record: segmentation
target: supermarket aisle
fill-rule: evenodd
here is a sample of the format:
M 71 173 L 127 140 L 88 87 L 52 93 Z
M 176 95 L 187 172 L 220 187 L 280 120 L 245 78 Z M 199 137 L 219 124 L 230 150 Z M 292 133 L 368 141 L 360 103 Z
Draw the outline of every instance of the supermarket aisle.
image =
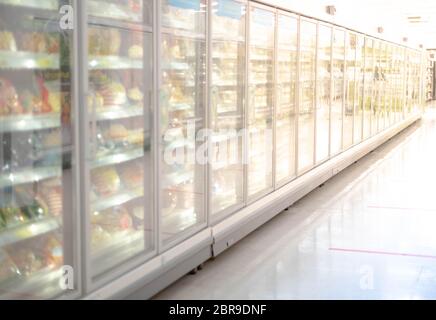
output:
M 436 114 L 433 109 L 422 122 L 410 128 L 301 200 L 290 209 L 271 221 L 213 261 L 206 263 L 205 268 L 195 276 L 187 276 L 154 298 L 162 299 L 407 299 L 436 298 L 436 198 L 434 186 L 436 179 Z

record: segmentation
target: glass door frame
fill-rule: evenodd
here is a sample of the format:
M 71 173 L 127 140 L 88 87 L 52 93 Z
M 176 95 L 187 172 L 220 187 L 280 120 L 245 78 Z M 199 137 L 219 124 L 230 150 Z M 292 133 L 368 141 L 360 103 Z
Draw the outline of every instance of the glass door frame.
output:
M 356 65 L 358 60 L 358 56 L 360 55 L 360 63 L 356 71 L 356 73 L 359 77 L 356 76 L 356 88 L 354 100 L 355 100 L 354 106 L 353 143 L 352 147 L 357 145 L 363 142 L 364 131 L 364 104 L 365 98 L 364 91 L 364 82 L 365 60 L 365 54 L 359 53 L 359 50 L 365 52 L 365 36 L 359 33 L 355 33 L 356 35 Z M 360 128 L 360 139 L 356 139 L 356 123 L 359 121 L 356 121 L 356 110 L 359 110 L 360 106 L 360 99 L 362 102 L 362 109 L 360 112 L 361 121 Z
M 356 68 L 358 44 L 358 38 L 359 34 L 352 31 L 346 30 L 345 37 L 346 41 L 345 52 L 345 60 L 344 83 L 344 97 L 345 101 L 343 111 L 343 143 L 342 141 L 343 148 L 343 152 L 351 148 L 356 144 L 354 135 L 355 131 L 356 103 L 356 91 L 358 91 L 357 66 Z M 353 100 L 352 105 L 353 115 L 352 113 L 351 136 L 351 144 L 347 146 L 344 145 L 345 124 L 345 116 L 346 118 L 345 110 L 345 106 L 349 104 L 349 96 L 351 96 L 349 92 L 349 88 L 348 84 L 350 80 L 354 81 L 352 98 Z M 352 80 L 348 78 L 348 61 L 349 63 L 348 57 L 349 51 L 353 51 L 350 46 L 350 42 L 349 41 L 351 37 L 355 37 L 355 44 L 353 61 L 354 67 L 353 74 L 354 76 Z
M 248 169 L 246 159 L 246 149 L 248 145 L 246 132 L 247 124 L 248 94 L 248 67 L 249 63 L 248 56 L 249 46 L 248 48 L 249 30 L 249 6 L 251 1 L 247 0 L 231 0 L 245 6 L 245 33 L 244 37 L 245 43 L 244 83 L 244 102 L 242 114 L 242 125 L 244 132 L 242 139 L 242 149 L 243 185 L 242 195 L 243 199 L 241 204 L 234 205 L 214 214 L 212 207 L 212 178 L 213 169 L 210 161 L 207 161 L 206 170 L 206 180 L 205 184 L 207 187 L 205 201 L 207 218 L 207 226 L 213 226 L 245 207 L 247 203 L 247 179 Z M 211 131 L 211 124 L 212 120 L 210 115 L 211 101 L 212 76 L 213 56 L 212 58 L 213 28 L 212 14 L 213 6 L 213 1 L 208 1 L 207 10 L 207 72 L 207 89 L 206 98 L 207 100 L 205 113 L 206 115 L 206 128 Z M 208 148 L 208 154 L 207 158 L 210 159 L 209 154 L 211 152 L 212 146 L 210 142 L 207 142 Z M 208 139 L 212 138 L 209 135 Z
M 319 21 L 317 25 L 317 33 L 316 56 L 316 70 L 315 101 L 315 105 L 317 104 L 319 96 L 319 88 L 318 84 L 319 80 L 318 75 L 319 52 L 320 50 L 320 28 L 325 27 L 330 29 L 330 65 L 329 104 L 329 115 L 328 138 L 328 152 L 327 156 L 319 161 L 317 161 L 317 132 L 318 128 L 317 117 L 318 108 L 316 105 L 315 112 L 315 145 L 314 158 L 315 166 L 318 166 L 331 159 L 331 132 L 332 128 L 331 121 L 332 112 L 333 90 L 333 41 L 335 26 L 331 24 L 325 22 Z
M 293 181 L 298 177 L 297 167 L 298 151 L 297 147 L 298 141 L 297 127 L 298 119 L 297 117 L 298 111 L 299 69 L 299 47 L 300 25 L 300 16 L 284 10 L 277 9 L 276 16 L 275 46 L 275 93 L 273 119 L 273 173 L 274 191 Z M 278 68 L 279 62 L 278 55 L 279 45 L 278 41 L 279 29 L 279 17 L 282 16 L 289 17 L 295 20 L 297 33 L 295 36 L 297 41 L 296 46 L 296 57 L 295 66 L 296 72 L 294 99 L 295 112 L 294 121 L 294 174 L 290 177 L 280 180 L 282 181 L 277 180 L 277 118 L 278 98 Z
M 162 199 L 162 181 L 164 181 L 164 175 L 160 169 L 163 162 L 161 137 L 162 123 L 161 108 L 162 78 L 163 70 L 161 62 L 162 52 L 161 46 L 162 42 L 163 29 L 167 28 L 162 25 L 163 21 L 162 14 L 163 0 L 152 0 L 154 4 L 153 26 L 154 38 L 155 39 L 154 48 L 155 55 L 154 62 L 156 77 L 154 81 L 155 93 L 155 101 L 154 129 L 156 148 L 153 157 L 156 161 L 155 168 L 155 185 L 152 187 L 155 193 L 154 200 L 156 202 L 154 215 L 157 221 L 156 231 L 157 241 L 157 250 L 156 255 L 160 255 L 205 229 L 210 225 L 209 203 L 209 173 L 208 164 L 202 164 L 203 177 L 202 181 L 204 188 L 202 206 L 202 210 L 204 221 L 183 231 L 172 240 L 164 245 L 163 238 Z M 204 88 L 204 98 L 203 105 L 205 106 L 203 112 L 203 129 L 209 129 L 209 92 L 208 87 L 210 76 L 209 72 L 210 60 L 209 52 L 210 50 L 210 19 L 211 1 L 207 1 L 207 5 L 203 8 L 205 11 L 205 28 L 204 32 L 205 50 L 205 72 L 206 76 Z M 201 0 L 198 0 L 201 8 Z M 210 146 L 208 141 L 205 142 Z M 199 166 L 196 162 L 195 166 Z
M 335 152 L 332 151 L 331 146 L 329 147 L 330 153 L 330 158 L 334 157 L 340 154 L 344 151 L 344 133 L 345 99 L 346 99 L 345 95 L 346 89 L 345 91 L 346 85 L 346 68 L 347 38 L 347 29 L 340 27 L 334 26 L 332 32 L 332 36 L 335 37 L 335 32 L 337 31 L 342 32 L 344 36 L 343 41 L 344 39 L 343 46 L 344 50 L 343 51 L 343 62 L 344 69 L 342 72 L 342 89 L 341 87 L 342 95 L 342 99 L 341 105 L 342 103 L 341 112 L 341 127 L 340 131 L 341 140 L 339 149 Z M 333 79 L 332 84 L 332 95 L 336 95 L 336 92 L 334 72 L 332 69 L 332 75 Z M 334 62 L 334 58 L 335 50 L 334 46 L 334 42 L 332 39 L 332 58 Z M 333 135 L 332 134 L 333 127 L 331 124 L 330 129 L 330 144 L 332 144 L 332 139 Z M 331 110 L 333 107 L 333 102 L 334 100 L 332 96 L 331 106 Z M 330 122 L 332 122 L 332 114 L 331 112 Z M 334 65 L 332 62 L 332 67 Z M 339 59 L 336 61 L 340 61 Z
M 151 169 L 155 172 L 149 172 L 152 179 L 150 198 L 150 214 L 152 215 L 153 239 L 154 248 L 148 252 L 143 252 L 128 259 L 100 274 L 94 276 L 92 272 L 91 255 L 91 248 L 90 193 L 91 187 L 90 174 L 91 170 L 89 162 L 90 146 L 89 142 L 90 132 L 89 125 L 91 121 L 88 111 L 89 81 L 88 40 L 89 19 L 88 0 L 76 0 L 75 16 L 77 17 L 78 33 L 78 45 L 79 93 L 78 103 L 81 107 L 79 112 L 80 132 L 80 152 L 81 178 L 80 185 L 81 191 L 81 229 L 82 239 L 81 243 L 82 255 L 81 263 L 82 269 L 82 284 L 84 293 L 89 293 L 107 284 L 153 258 L 159 253 L 159 239 L 158 228 L 159 217 L 156 210 L 156 193 L 158 168 L 156 159 L 157 153 L 157 137 L 156 133 L 157 127 L 157 103 L 157 65 L 158 61 L 156 49 L 157 37 L 157 24 L 156 13 L 158 0 L 143 0 L 153 2 L 153 17 L 151 34 L 152 42 L 152 58 L 154 67 L 152 76 L 153 82 L 149 104 L 149 107 L 145 98 L 143 108 L 150 116 Z M 134 31 L 141 32 L 147 32 L 148 27 L 142 26 Z M 144 125 L 147 117 L 143 117 Z
M 244 147 L 245 151 L 244 164 L 245 167 L 244 172 L 245 177 L 244 180 L 244 196 L 247 206 L 261 199 L 275 190 L 275 143 L 274 145 L 275 137 L 274 129 L 275 125 L 275 107 L 277 98 L 275 97 L 277 78 L 276 72 L 277 50 L 277 14 L 278 10 L 273 7 L 255 2 L 251 1 L 248 1 L 247 12 L 246 20 L 247 18 L 246 43 L 247 47 L 246 58 L 247 60 L 246 81 L 248 88 L 246 92 L 247 96 L 247 100 L 244 117 L 245 131 L 245 143 Z M 272 137 L 271 168 L 272 179 L 271 182 L 271 186 L 257 193 L 250 196 L 248 192 L 249 174 L 249 154 L 248 145 L 250 140 L 249 137 L 250 133 L 248 124 L 250 113 L 250 86 L 249 81 L 251 74 L 250 62 L 251 30 L 251 8 L 255 8 L 267 11 L 274 14 L 275 21 L 274 22 L 274 43 L 272 48 L 274 61 L 273 66 L 273 90 L 272 117 L 271 129 L 273 132 Z
M 296 87 L 297 91 L 296 98 L 297 99 L 296 112 L 296 174 L 298 178 L 313 169 L 316 165 L 316 116 L 315 111 L 316 107 L 317 81 L 317 67 L 318 45 L 318 25 L 319 21 L 315 19 L 310 18 L 303 16 L 299 16 L 298 37 L 298 55 L 297 78 L 297 82 Z M 300 86 L 301 82 L 300 78 L 301 74 L 301 26 L 302 22 L 312 23 L 315 27 L 316 32 L 315 39 L 315 57 L 314 64 L 315 62 L 314 71 L 314 93 L 313 102 L 312 106 L 314 110 L 313 113 L 314 120 L 313 141 L 313 157 L 312 164 L 308 166 L 304 167 L 300 169 L 299 166 L 300 159 L 299 156 L 299 146 L 300 142 L 299 138 L 300 132 L 300 128 L 299 118 L 300 116 L 301 90 Z

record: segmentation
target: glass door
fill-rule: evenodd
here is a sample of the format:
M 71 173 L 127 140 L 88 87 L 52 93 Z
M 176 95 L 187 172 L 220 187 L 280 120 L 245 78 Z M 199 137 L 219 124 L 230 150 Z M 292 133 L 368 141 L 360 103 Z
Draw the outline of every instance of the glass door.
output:
M 364 108 L 364 85 L 365 63 L 365 56 L 364 37 L 360 35 L 357 35 L 356 40 L 356 83 L 355 100 L 354 104 L 355 108 L 354 115 L 354 126 L 353 143 L 356 144 L 362 141 L 363 130 Z
M 357 35 L 353 33 L 347 32 L 346 35 L 346 51 L 345 74 L 345 101 L 343 123 L 343 146 L 344 150 L 348 149 L 353 143 L 353 136 L 354 114 L 355 95 L 356 87 L 356 59 L 357 39 Z
M 246 69 L 246 42 L 245 38 L 246 12 L 246 4 L 232 0 L 219 0 L 212 4 L 213 11 L 212 20 L 212 65 L 210 94 L 211 106 L 210 114 L 212 134 L 212 154 L 210 166 L 212 171 L 211 180 L 211 211 L 213 216 L 221 216 L 242 206 L 244 201 L 244 192 L 243 137 L 245 101 Z
M 379 132 L 381 115 L 381 98 L 380 96 L 382 84 L 381 67 L 380 62 L 381 44 L 379 40 L 374 40 L 374 45 L 373 49 L 374 55 L 373 59 L 374 65 L 374 73 L 373 82 L 374 86 L 373 107 L 372 105 L 373 113 L 371 131 L 371 136 L 375 135 Z
M 388 64 L 387 57 L 387 44 L 383 40 L 380 44 L 379 71 L 379 89 L 380 87 L 379 94 L 380 107 L 379 118 L 379 126 L 378 133 L 384 130 L 386 126 L 387 120 L 387 112 L 388 106 L 387 108 L 388 98 L 387 78 L 386 76 Z
M 387 57 L 387 71 L 386 73 L 387 91 L 388 100 L 386 105 L 387 113 L 387 128 L 394 124 L 395 120 L 395 113 L 394 111 L 395 107 L 394 100 L 395 96 L 394 91 L 394 64 L 393 49 L 393 45 L 387 43 L 387 49 L 386 53 Z
M 296 128 L 295 118 L 296 112 L 296 91 L 297 71 L 298 37 L 298 18 L 282 14 L 278 14 L 278 26 L 277 63 L 278 67 L 277 74 L 277 91 L 276 114 L 276 147 L 275 151 L 276 181 L 278 185 L 290 180 L 295 176 Z
M 206 81 L 206 0 L 163 0 L 161 6 L 162 23 L 161 27 L 160 68 L 160 134 L 161 154 L 160 171 L 161 177 L 160 182 L 160 231 L 164 246 L 168 246 L 184 237 L 188 236 L 206 222 L 204 197 L 205 183 L 205 155 L 202 151 L 206 135 L 201 133 L 205 125 Z
M 59 9 L 61 5 L 67 5 L 70 1 L 11 1 L 1 0 L 0 5 L 0 230 L 0 299 L 46 299 L 67 295 L 66 288 L 78 290 L 77 281 L 69 283 L 61 280 L 65 272 L 78 275 L 78 266 L 74 258 L 77 248 L 75 244 L 75 224 L 77 215 L 76 180 L 77 173 L 75 160 L 72 94 L 72 31 L 61 29 L 59 23 Z M 71 269 L 62 269 L 69 265 Z
M 248 178 L 247 185 L 249 198 L 254 198 L 272 189 L 273 185 L 272 166 L 273 151 L 272 144 L 273 140 L 272 127 L 274 99 L 274 59 L 275 31 L 276 17 L 274 12 L 252 5 L 250 9 L 249 54 L 249 92 L 248 115 L 247 119 L 248 125 Z
M 363 139 L 367 139 L 371 136 L 372 126 L 373 110 L 372 112 L 374 89 L 374 40 L 365 37 L 365 55 L 364 78 L 364 97 L 363 95 L 364 110 L 363 117 L 364 115 L 363 130 Z
M 398 122 L 403 120 L 403 109 L 405 102 L 404 98 L 405 98 L 404 92 L 405 86 L 404 88 L 405 73 L 404 62 L 405 64 L 404 48 L 400 47 L 396 47 L 396 51 L 397 79 L 396 84 L 397 92 L 397 98 L 398 100 L 396 106 L 396 121 Z
M 89 228 L 90 276 L 95 281 L 100 276 L 137 256 L 152 252 L 155 246 L 152 194 L 153 190 L 151 136 L 152 121 L 151 112 L 152 90 L 152 1 L 133 0 L 128 2 L 90 0 L 88 4 L 88 78 L 87 117 L 89 121 L 89 145 L 87 151 L 87 169 L 89 169 L 89 203 L 88 216 Z
M 315 95 L 316 87 L 316 63 L 317 27 L 316 23 L 308 20 L 300 19 L 300 50 L 299 95 L 298 118 L 298 172 L 301 173 L 306 171 L 313 167 L 314 163 L 315 119 L 315 108 L 316 100 Z
M 332 71 L 333 75 L 332 94 L 331 121 L 331 132 L 330 155 L 334 156 L 342 150 L 343 122 L 344 87 L 345 65 L 345 32 L 342 30 L 334 29 L 333 34 L 333 58 Z
M 330 127 L 331 88 L 332 72 L 332 27 L 320 24 L 318 34 L 318 56 L 317 79 L 317 99 L 316 122 L 316 162 L 319 163 L 325 160 L 329 157 Z

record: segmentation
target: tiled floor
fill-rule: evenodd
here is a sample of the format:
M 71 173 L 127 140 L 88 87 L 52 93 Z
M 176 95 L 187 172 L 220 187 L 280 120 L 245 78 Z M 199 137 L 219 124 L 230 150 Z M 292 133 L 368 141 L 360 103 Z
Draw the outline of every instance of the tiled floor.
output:
M 206 263 L 205 268 L 196 275 L 186 276 L 158 295 L 155 299 L 436 299 L 436 113 L 431 110 L 422 122 L 415 125 L 352 166 L 295 204 L 290 210 L 283 213 L 259 229 L 214 260 Z

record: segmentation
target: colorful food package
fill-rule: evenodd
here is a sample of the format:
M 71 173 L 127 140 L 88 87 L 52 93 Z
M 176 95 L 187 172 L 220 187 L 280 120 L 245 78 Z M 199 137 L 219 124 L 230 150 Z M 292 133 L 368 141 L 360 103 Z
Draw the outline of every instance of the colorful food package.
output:
M 123 141 L 127 139 L 129 135 L 129 131 L 121 124 L 112 124 L 109 128 L 104 134 L 105 139 L 115 141 Z
M 116 171 L 113 167 L 106 167 L 102 168 L 99 168 L 92 171 L 91 178 L 92 183 L 94 188 L 98 194 L 105 196 L 113 195 L 119 190 L 121 183 L 120 179 Z
M 18 95 L 15 88 L 12 83 L 12 82 L 4 78 L 0 78 L 0 116 L 6 116 L 22 114 L 24 110 L 19 100 Z
M 60 52 L 60 39 L 58 34 L 52 33 L 32 32 L 29 32 L 21 34 L 20 45 L 20 49 L 23 51 L 27 51 L 37 53 L 47 53 L 52 54 Z
M 15 38 L 12 32 L 4 31 L 0 31 L 0 50 L 8 51 L 12 51 L 13 52 L 17 51 L 17 47 Z
M 48 207 L 48 209 L 50 216 L 57 217 L 61 216 L 63 211 L 63 201 L 62 186 L 59 179 L 52 179 L 43 182 L 41 187 L 40 198 L 43 198 Z
M 97 56 L 112 55 L 118 55 L 120 50 L 122 41 L 120 32 L 118 30 L 111 28 L 107 29 L 99 28 L 89 28 L 88 33 L 88 38 L 89 54 Z
M 11 206 L 9 207 L 0 208 L 0 214 L 4 223 L 5 228 L 12 228 L 19 225 L 23 224 L 27 222 L 31 219 L 31 216 L 27 216 L 28 212 L 24 213 L 20 208 Z
M 103 98 L 104 104 L 106 106 L 117 106 L 126 104 L 127 100 L 127 95 L 126 90 L 122 83 L 114 81 L 105 84 L 100 88 L 99 93 Z

